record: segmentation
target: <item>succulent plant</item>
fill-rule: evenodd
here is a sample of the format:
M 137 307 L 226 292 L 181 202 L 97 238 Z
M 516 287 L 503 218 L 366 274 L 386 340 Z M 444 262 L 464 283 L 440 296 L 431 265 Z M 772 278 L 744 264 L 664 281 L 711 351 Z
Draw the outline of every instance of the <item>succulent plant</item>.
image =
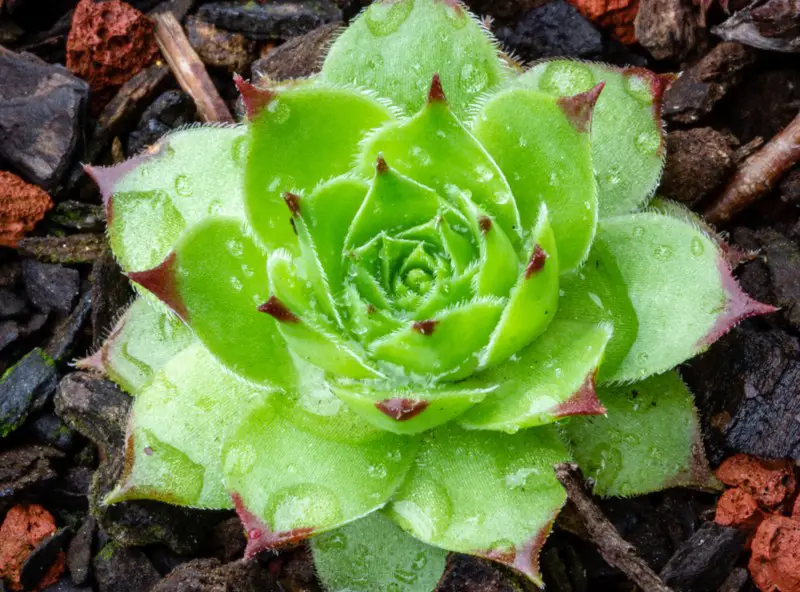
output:
M 333 44 L 318 77 L 260 88 L 237 80 L 250 119 L 246 126 L 190 128 L 173 133 L 144 153 L 114 168 L 89 168 L 105 198 L 111 247 L 140 294 L 100 350 L 81 365 L 100 369 L 135 397 L 128 429 L 125 472 L 105 503 L 148 498 L 197 508 L 236 508 L 248 535 L 247 556 L 309 538 L 322 580 L 333 590 L 430 590 L 441 576 L 447 550 L 495 559 L 539 582 L 538 553 L 566 499 L 551 466 L 575 458 L 603 495 L 635 495 L 672 486 L 712 487 L 691 395 L 672 368 L 701 351 L 743 318 L 772 310 L 744 295 L 731 274 L 724 245 L 690 213 L 664 201 L 649 204 L 665 160 L 659 101 L 667 80 L 648 71 L 561 60 L 544 61 L 523 72 L 461 4 L 451 0 L 384 0 L 373 3 Z

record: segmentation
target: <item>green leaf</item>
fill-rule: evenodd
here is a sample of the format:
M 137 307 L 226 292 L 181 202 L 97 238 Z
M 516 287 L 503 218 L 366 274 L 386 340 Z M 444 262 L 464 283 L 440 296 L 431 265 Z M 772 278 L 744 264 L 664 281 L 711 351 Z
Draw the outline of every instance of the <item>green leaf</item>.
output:
M 484 429 L 514 432 L 520 429 L 550 423 L 564 417 L 579 414 L 601 414 L 605 412 L 597 398 L 594 387 L 594 378 L 612 332 L 609 325 L 592 325 L 556 319 L 541 337 L 503 364 L 461 382 L 464 388 L 478 388 L 483 385 L 498 385 L 497 389 L 485 400 L 477 405 L 457 422 L 468 429 Z
M 736 283 L 722 254 L 715 243 L 703 231 L 684 221 L 656 213 L 641 213 L 605 219 L 599 225 L 597 241 L 614 260 L 628 291 L 638 322 L 637 337 L 614 373 L 603 376 L 610 381 L 633 381 L 666 371 L 702 351 L 742 319 L 775 310 L 749 298 Z M 615 306 L 616 302 L 612 301 L 603 306 Z M 590 284 L 585 286 L 597 294 Z
M 665 157 L 664 136 L 661 120 L 661 97 L 668 84 L 663 77 L 641 68 L 620 69 L 608 65 L 557 59 L 540 62 L 518 79 L 519 84 L 529 88 L 562 97 L 587 91 L 602 81 L 606 84 L 596 106 L 591 128 L 592 155 L 600 190 L 600 216 L 604 217 L 628 213 L 640 207 L 651 197 L 659 182 Z
M 231 500 L 223 484 L 221 451 L 224 427 L 234 420 L 242 403 L 263 391 L 236 378 L 224 370 L 201 344 L 195 343 L 170 360 L 155 376 L 150 385 L 143 389 L 134 402 L 128 425 L 125 469 L 116 488 L 106 497 L 105 504 L 138 499 L 154 499 L 173 504 L 203 508 L 219 509 L 232 507 Z
M 447 422 L 461 415 L 496 389 L 496 385 L 488 382 L 475 386 L 468 386 L 463 383 L 446 383 L 427 385 L 413 385 L 404 386 L 389 382 L 373 381 L 369 382 L 340 379 L 331 381 L 331 390 L 352 409 L 370 423 L 380 429 L 400 434 L 413 434 L 420 433 Z
M 444 572 L 448 552 L 424 544 L 407 534 L 381 512 L 376 512 L 337 530 L 315 537 L 310 542 L 317 574 L 328 592 L 429 592 L 435 589 Z
M 546 203 L 558 247 L 559 263 L 562 271 L 569 271 L 585 260 L 595 234 L 598 211 L 598 194 L 593 172 L 588 128 L 596 92 L 561 101 L 531 90 L 512 88 L 498 92 L 482 105 L 473 124 L 473 133 L 497 163 L 511 186 L 519 213 L 523 232 L 533 229 L 537 221 L 541 205 Z
M 397 365 L 412 375 L 441 377 L 447 380 L 455 380 L 466 377 L 476 369 L 479 362 L 476 355 L 488 342 L 491 334 L 498 322 L 505 307 L 504 299 L 485 298 L 448 309 L 429 320 L 414 323 L 372 343 L 369 348 L 372 357 L 382 362 Z
M 462 118 L 478 96 L 496 87 L 510 75 L 510 69 L 501 58 L 496 41 L 459 2 L 448 0 L 382 0 L 374 3 L 342 33 L 330 49 L 322 69 L 322 79 L 339 84 L 351 84 L 376 91 L 378 95 L 390 99 L 408 113 L 415 113 L 424 104 L 433 75 L 439 73 L 455 114 Z
M 171 133 L 142 154 L 114 167 L 87 167 L 87 171 L 99 185 L 105 199 L 110 244 L 122 268 L 127 271 L 139 271 L 154 267 L 164 259 L 183 233 L 209 217 L 223 216 L 243 218 L 243 198 L 241 189 L 245 152 L 245 127 L 197 127 Z
M 314 86 L 269 92 L 259 113 L 253 119 L 249 127 L 248 154 L 245 169 L 245 200 L 248 219 L 262 243 L 269 249 L 283 247 L 296 250 L 297 241 L 290 223 L 290 214 L 282 196 L 286 192 L 302 195 L 311 193 L 319 183 L 348 172 L 353 165 L 360 142 L 366 133 L 393 118 L 390 109 L 366 94 L 355 90 Z
M 226 483 L 233 496 L 249 538 L 247 556 L 344 525 L 383 506 L 401 483 L 416 453 L 417 440 L 380 431 L 367 424 L 327 389 L 321 372 L 309 365 L 300 372 L 302 382 L 296 395 L 252 397 L 239 403 L 243 410 L 240 420 L 227 432 L 224 445 L 224 469 Z
M 521 431 L 513 435 L 480 431 L 468 431 L 449 424 L 427 433 L 412 471 L 388 508 L 390 516 L 414 536 L 426 543 L 453 551 L 484 556 L 509 565 L 540 584 L 538 556 L 555 518 L 566 499 L 566 494 L 554 476 L 553 465 L 566 460 L 568 455 L 555 430 L 549 426 Z
M 295 373 L 293 364 L 273 318 L 260 312 L 257 307 L 267 300 L 266 257 L 250 237 L 245 236 L 241 221 L 230 219 L 210 219 L 195 226 L 180 240 L 172 254 L 153 270 L 128 274 L 130 278 L 157 296 L 182 318 L 214 356 L 235 373 L 259 383 L 286 386 L 292 383 Z
M 599 388 L 599 395 L 608 412 L 607 417 L 575 417 L 563 427 L 563 433 L 575 458 L 586 476 L 595 480 L 594 493 L 605 496 L 633 496 L 675 487 L 715 488 L 716 484 L 705 457 L 701 431 L 691 394 L 676 372 L 669 372 L 624 387 Z
M 453 194 L 468 194 L 468 200 L 492 216 L 517 248 L 521 246 L 520 233 L 529 229 L 520 227 L 520 219 L 509 184 L 496 164 L 481 145 L 458 120 L 445 100 L 434 100 L 426 104 L 418 114 L 406 121 L 386 125 L 366 140 L 360 160 L 361 175 L 366 175 L 381 154 L 394 169 L 435 190 L 439 195 L 460 205 Z
M 96 353 L 76 364 L 80 368 L 89 368 L 102 372 L 130 394 L 137 395 L 151 380 L 155 372 L 173 357 L 195 341 L 191 331 L 182 321 L 169 311 L 154 306 L 145 299 L 139 297 L 120 318 L 112 331 Z

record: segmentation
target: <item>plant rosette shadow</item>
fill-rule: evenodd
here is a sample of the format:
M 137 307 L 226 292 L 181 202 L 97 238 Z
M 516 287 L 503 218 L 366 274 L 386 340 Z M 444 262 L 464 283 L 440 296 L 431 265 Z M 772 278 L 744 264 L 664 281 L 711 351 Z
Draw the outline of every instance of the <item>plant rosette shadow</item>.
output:
M 245 125 L 198 127 L 174 132 L 143 153 L 114 168 L 88 168 L 103 192 L 113 252 L 140 294 L 104 345 L 81 365 L 101 370 L 135 398 L 128 424 L 125 472 L 105 503 L 148 498 L 202 509 L 236 508 L 248 535 L 247 556 L 310 538 L 318 573 L 328 589 L 428 591 L 436 587 L 450 550 L 502 562 L 539 584 L 538 554 L 567 496 L 552 466 L 577 461 L 600 496 L 632 496 L 676 486 L 712 488 L 717 485 L 705 461 L 694 400 L 673 368 L 699 353 L 744 318 L 774 310 L 747 297 L 733 278 L 722 241 L 687 210 L 653 197 L 665 160 L 660 100 L 668 80 L 647 71 L 556 59 L 521 70 L 466 8 L 453 0 L 395 0 L 375 2 L 336 39 L 317 77 L 262 89 L 237 78 L 250 120 Z

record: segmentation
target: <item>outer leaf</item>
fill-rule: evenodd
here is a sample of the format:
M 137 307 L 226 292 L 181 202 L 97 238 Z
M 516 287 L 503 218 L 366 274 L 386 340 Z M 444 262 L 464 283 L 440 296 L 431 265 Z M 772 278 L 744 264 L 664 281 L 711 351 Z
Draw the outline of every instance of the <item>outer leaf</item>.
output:
M 716 484 L 705 457 L 700 427 L 691 394 L 675 371 L 623 387 L 598 389 L 601 399 L 608 410 L 607 417 L 583 417 L 571 419 L 562 430 L 576 459 L 586 475 L 595 481 L 594 492 L 605 496 L 632 496 L 673 487 L 714 488 Z
M 232 504 L 222 481 L 222 465 L 221 450 L 224 427 L 234 419 L 242 402 L 262 391 L 235 378 L 224 370 L 201 344 L 195 343 L 169 361 L 155 376 L 151 384 L 142 391 L 136 399 L 129 421 L 126 445 L 126 465 L 119 483 L 106 499 L 106 504 L 135 499 L 154 499 L 174 504 L 206 508 L 230 508 Z
M 104 373 L 131 395 L 135 395 L 150 382 L 156 372 L 174 356 L 187 347 L 195 340 L 191 332 L 183 322 L 170 312 L 154 306 L 144 299 L 138 298 L 120 318 L 115 327 L 97 352 L 90 357 L 78 362 L 78 367 L 94 369 Z
M 87 167 L 87 171 L 99 185 L 105 202 L 111 246 L 123 269 L 130 271 L 146 270 L 162 262 L 183 232 L 211 216 L 243 217 L 243 201 L 241 187 L 245 153 L 244 127 L 198 127 L 171 133 L 142 154 L 112 168 Z
M 461 3 L 454 0 L 381 0 L 374 3 L 344 31 L 330 49 L 322 70 L 323 79 L 340 84 L 353 84 L 376 91 L 379 95 L 390 99 L 408 113 L 415 113 L 424 103 L 430 82 L 435 72 L 440 74 L 455 113 L 461 118 L 477 97 L 500 84 L 509 74 L 509 69 L 501 59 L 495 41 Z
M 448 552 L 424 544 L 407 534 L 381 512 L 375 512 L 340 529 L 313 538 L 311 545 L 317 574 L 328 592 L 429 592 L 435 589 L 444 572 Z
M 512 88 L 497 93 L 482 106 L 473 124 L 473 133 L 499 165 L 511 186 L 524 230 L 532 229 L 536 223 L 542 203 L 546 204 L 557 243 L 560 267 L 564 272 L 573 269 L 586 258 L 595 233 L 598 210 L 597 186 L 594 179 L 588 130 L 593 106 L 600 88 L 593 93 L 562 100 L 529 90 Z
M 389 108 L 367 95 L 356 90 L 321 87 L 300 87 L 295 89 L 268 93 L 262 99 L 261 108 L 249 127 L 249 146 L 245 176 L 245 195 L 247 215 L 251 225 L 264 245 L 270 249 L 281 247 L 296 249 L 297 241 L 290 223 L 290 214 L 282 197 L 285 192 L 299 194 L 310 193 L 321 182 L 349 171 L 357 153 L 359 143 L 367 132 L 392 118 Z
M 268 284 L 265 274 L 266 258 L 252 240 L 243 234 L 241 222 L 230 219 L 212 220 L 197 225 L 184 236 L 164 262 L 152 270 L 129 274 L 130 278 L 160 298 L 185 321 L 215 357 L 237 374 L 257 382 L 286 386 L 293 380 L 294 367 L 273 318 L 258 311 L 258 306 L 267 300 Z
M 669 83 L 667 79 L 640 68 L 621 69 L 606 65 L 558 59 L 540 62 L 518 79 L 519 85 L 563 97 L 587 91 L 600 82 L 605 82 L 605 87 L 597 103 L 593 119 L 591 133 L 593 161 L 600 187 L 600 217 L 629 213 L 643 205 L 653 194 L 660 178 L 664 161 L 664 135 L 661 122 L 661 96 Z
M 750 299 L 736 283 L 722 254 L 715 243 L 699 229 L 684 221 L 655 213 L 642 213 L 606 219 L 600 223 L 597 241 L 614 259 L 627 288 L 638 322 L 637 338 L 615 372 L 606 378 L 612 381 L 628 381 L 640 379 L 669 369 L 699 353 L 743 319 L 753 315 L 771 312 L 773 308 Z
M 301 371 L 302 382 L 297 396 L 256 397 L 239 403 L 245 408 L 239 422 L 232 426 L 226 437 L 224 447 L 226 481 L 248 534 L 247 556 L 344 525 L 383 506 L 401 483 L 415 454 L 417 441 L 377 430 L 364 422 L 326 389 L 321 372 L 310 366 Z
M 427 543 L 454 551 L 481 555 L 511 566 L 541 584 L 538 568 L 539 552 L 566 497 L 552 470 L 553 465 L 564 461 L 568 456 L 553 427 L 544 427 L 521 431 L 514 435 L 464 430 L 451 424 L 427 433 L 413 470 L 389 507 L 390 515 L 415 537 Z
M 469 429 L 487 429 L 514 432 L 520 429 L 544 424 L 572 415 L 597 415 L 606 412 L 595 394 L 594 379 L 612 333 L 610 325 L 591 325 L 556 319 L 539 339 L 505 363 L 461 383 L 464 388 L 495 384 L 499 387 L 484 401 L 475 407 L 459 420 L 460 425 Z

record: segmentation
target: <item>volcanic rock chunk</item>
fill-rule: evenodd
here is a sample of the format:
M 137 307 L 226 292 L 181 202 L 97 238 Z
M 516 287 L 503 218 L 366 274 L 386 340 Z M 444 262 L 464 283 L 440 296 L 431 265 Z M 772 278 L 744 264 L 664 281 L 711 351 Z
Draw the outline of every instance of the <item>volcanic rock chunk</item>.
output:
M 58 362 L 68 362 L 73 352 L 76 343 L 84 325 L 88 319 L 92 309 L 91 293 L 87 290 L 82 296 L 71 314 L 60 322 L 55 329 L 52 337 L 45 347 L 45 352 Z
M 94 570 L 100 592 L 140 592 L 151 589 L 159 580 L 159 575 L 144 553 L 141 549 L 118 547 L 113 543 L 109 543 L 93 558 Z
M 28 183 L 19 177 L 9 172 L 0 171 L 0 246 L 14 247 L 25 232 L 31 231 L 53 205 L 52 201 L 49 195 L 39 187 Z
M 205 4 L 198 10 L 197 16 L 202 20 L 227 30 L 240 33 L 251 39 L 260 40 L 285 40 L 308 32 L 326 23 L 342 21 L 341 11 L 329 0 L 307 0 L 299 1 L 277 0 L 266 3 L 253 3 L 217 2 Z
M 542 6 L 532 9 L 519 18 L 513 26 L 499 28 L 496 35 L 524 59 L 530 61 L 547 57 L 566 57 L 589 58 L 596 57 L 602 54 L 604 49 L 602 34 L 571 5 L 564 0 L 556 0 Z
M 55 391 L 58 381 L 58 376 L 52 359 L 41 350 L 37 348 L 28 353 L 25 357 L 0 378 L 0 437 L 4 437 L 21 425 L 29 414 L 43 407 L 46 402 Z
M 32 260 L 24 260 L 23 265 L 23 275 L 27 292 L 30 299 L 39 309 L 45 311 L 54 310 L 66 314 L 71 311 L 77 300 L 79 292 L 80 278 L 78 271 L 55 264 L 47 264 Z
M 5 162 L 30 181 L 47 189 L 55 187 L 69 166 L 80 137 L 81 123 L 88 95 L 88 85 L 60 66 L 46 64 L 33 57 L 14 53 L 0 48 L 0 145 L 0 160 Z
M 63 572 L 64 556 L 62 550 L 71 535 L 71 529 L 65 528 L 58 531 L 38 544 L 25 561 L 20 572 L 20 582 L 25 590 L 34 589 L 43 579 L 48 572 L 54 569 Z M 60 566 L 54 566 L 57 562 Z
M 660 574 L 665 583 L 677 592 L 706 592 L 717 589 L 724 581 L 736 563 L 744 547 L 746 534 L 736 528 L 726 527 L 711 522 L 705 524 L 679 548 Z
M 145 110 L 140 119 L 137 128 L 129 135 L 127 147 L 129 156 L 139 152 L 147 146 L 153 144 L 164 135 L 174 129 L 191 123 L 195 120 L 196 110 L 195 104 L 189 95 L 180 91 L 172 90 L 162 94 Z
M 37 446 L 26 446 L 0 453 L 0 514 L 2 514 L 8 506 L 19 498 L 35 489 L 39 489 L 53 482 L 57 475 L 52 465 L 54 460 L 63 457 L 62 453 L 49 447 Z

